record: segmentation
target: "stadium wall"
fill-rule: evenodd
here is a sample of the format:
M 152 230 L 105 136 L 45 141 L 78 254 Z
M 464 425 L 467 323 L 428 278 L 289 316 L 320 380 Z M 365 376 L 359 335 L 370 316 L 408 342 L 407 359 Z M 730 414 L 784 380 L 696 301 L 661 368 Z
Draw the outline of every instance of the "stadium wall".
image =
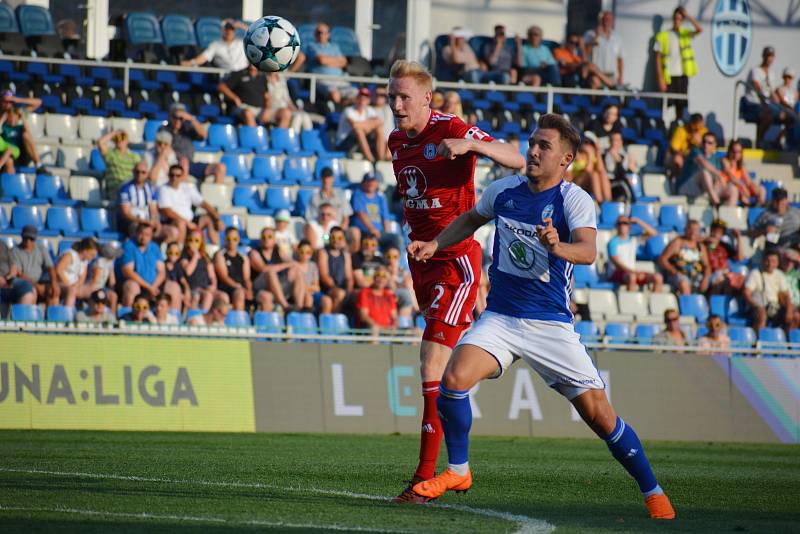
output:
M 125 336 L 0 334 L 0 428 L 23 428 L 261 432 L 410 433 L 418 432 L 420 406 L 417 347 L 408 345 L 280 343 Z M 800 359 L 738 358 L 626 351 L 606 351 L 593 354 L 616 408 L 644 438 L 672 440 L 800 443 Z M 524 365 L 514 365 L 501 380 L 485 381 L 472 394 L 475 434 L 551 437 L 591 437 L 570 406 Z

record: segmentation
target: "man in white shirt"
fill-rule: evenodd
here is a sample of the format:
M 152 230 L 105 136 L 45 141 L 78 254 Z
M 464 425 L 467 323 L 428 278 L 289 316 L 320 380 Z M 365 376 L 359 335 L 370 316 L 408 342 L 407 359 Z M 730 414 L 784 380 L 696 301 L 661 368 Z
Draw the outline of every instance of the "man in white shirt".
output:
M 780 253 L 775 249 L 769 249 L 764 254 L 761 269 L 755 269 L 750 272 L 746 280 L 743 293 L 744 299 L 749 305 L 753 320 L 753 327 L 756 332 L 761 328 L 767 326 L 767 320 L 771 321 L 777 326 L 781 326 L 788 329 L 797 327 L 798 320 L 797 313 L 790 299 L 788 283 L 783 273 L 779 268 L 780 260 Z
M 291 223 L 291 216 L 289 210 L 282 209 L 277 211 L 274 217 L 275 223 L 275 236 L 276 244 L 283 257 L 292 258 L 297 249 L 298 241 L 293 225 Z
M 230 71 L 238 71 L 246 69 L 249 64 L 245 54 L 243 40 L 236 37 L 237 26 L 245 31 L 249 28 L 243 23 L 234 21 L 230 19 L 226 19 L 223 23 L 221 40 L 213 41 L 206 50 L 192 60 L 185 60 L 181 62 L 181 66 L 200 66 L 210 61 L 215 66 Z
M 657 234 L 655 229 L 637 217 L 628 217 L 623 215 L 617 218 L 616 225 L 618 234 L 610 240 L 607 246 L 608 256 L 608 275 L 613 282 L 618 285 L 625 285 L 628 291 L 638 291 L 640 285 L 653 284 L 653 292 L 660 292 L 663 284 L 663 276 L 659 273 L 650 273 L 636 270 L 636 254 L 639 242 L 637 238 L 630 235 L 631 225 L 638 224 L 642 229 L 645 240 Z
M 618 86 L 624 85 L 623 72 L 623 64 L 622 41 L 617 32 L 613 30 L 614 22 L 614 15 L 609 11 L 602 11 L 599 16 L 597 29 L 587 31 L 584 36 L 585 45 L 585 54 L 590 60 L 604 74 L 606 78 L 615 80 Z
M 758 146 L 763 143 L 765 134 L 776 119 L 781 120 L 786 118 L 782 114 L 781 106 L 774 99 L 774 93 L 780 82 L 776 72 L 771 68 L 774 63 L 776 56 L 775 49 L 771 46 L 766 46 L 762 52 L 762 61 L 760 65 L 751 69 L 748 74 L 746 84 L 746 90 L 742 107 L 742 118 L 757 123 L 756 141 Z
M 180 162 L 172 146 L 173 138 L 172 134 L 166 130 L 159 130 L 156 135 L 154 147 L 146 151 L 143 158 L 144 162 L 149 170 L 149 180 L 156 187 L 166 184 L 168 180 L 168 171 L 169 167 Z
M 375 162 L 376 158 L 382 160 L 390 160 L 390 155 L 383 127 L 383 120 L 378 116 L 378 112 L 370 104 L 370 90 L 366 88 L 360 88 L 358 94 L 355 105 L 346 108 L 340 119 L 336 136 L 337 150 L 347 151 L 354 149 L 357 145 L 368 161 Z M 370 140 L 374 141 L 375 153 L 370 146 Z
M 183 244 L 187 231 L 198 229 L 207 231 L 210 241 L 215 244 L 219 244 L 219 231 L 224 230 L 224 224 L 215 208 L 203 199 L 195 184 L 188 182 L 182 166 L 174 165 L 169 168 L 169 182 L 158 189 L 157 194 L 159 211 L 164 221 L 178 228 L 179 236 L 178 241 Z M 195 216 L 193 207 L 200 207 L 207 211 L 205 215 Z

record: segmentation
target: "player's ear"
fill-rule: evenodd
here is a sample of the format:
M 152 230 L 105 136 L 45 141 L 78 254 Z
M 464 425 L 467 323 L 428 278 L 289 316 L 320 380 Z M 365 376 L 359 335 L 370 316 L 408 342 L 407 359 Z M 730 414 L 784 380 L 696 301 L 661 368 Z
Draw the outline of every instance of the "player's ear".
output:
M 432 91 L 429 90 L 425 92 L 425 98 L 424 96 L 425 105 L 428 106 L 430 105 L 432 98 Z
M 574 159 L 574 153 L 570 151 L 567 151 L 562 158 L 561 165 L 562 166 L 566 168 L 567 167 L 571 164 Z

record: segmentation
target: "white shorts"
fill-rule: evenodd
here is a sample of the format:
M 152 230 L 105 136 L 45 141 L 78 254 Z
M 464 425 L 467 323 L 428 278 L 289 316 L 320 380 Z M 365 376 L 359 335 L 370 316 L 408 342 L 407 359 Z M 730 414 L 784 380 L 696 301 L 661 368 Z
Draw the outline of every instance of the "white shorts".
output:
M 605 385 L 572 324 L 560 322 L 517 318 L 489 311 L 485 311 L 460 340 L 457 345 L 474 345 L 487 351 L 497 360 L 499 367 L 496 377 L 500 376 L 516 359 L 522 359 L 543 378 L 546 383 L 570 400 L 589 389 L 604 389 Z

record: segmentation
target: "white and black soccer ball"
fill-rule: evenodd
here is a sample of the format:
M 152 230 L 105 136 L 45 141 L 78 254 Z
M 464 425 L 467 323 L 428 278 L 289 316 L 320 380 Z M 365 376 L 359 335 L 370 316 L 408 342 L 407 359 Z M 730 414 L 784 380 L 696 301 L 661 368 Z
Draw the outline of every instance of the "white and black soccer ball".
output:
M 286 70 L 296 59 L 300 50 L 300 41 L 299 34 L 291 22 L 279 16 L 265 16 L 252 23 L 245 34 L 243 41 L 246 56 L 250 62 L 260 70 L 266 72 L 276 72 Z

